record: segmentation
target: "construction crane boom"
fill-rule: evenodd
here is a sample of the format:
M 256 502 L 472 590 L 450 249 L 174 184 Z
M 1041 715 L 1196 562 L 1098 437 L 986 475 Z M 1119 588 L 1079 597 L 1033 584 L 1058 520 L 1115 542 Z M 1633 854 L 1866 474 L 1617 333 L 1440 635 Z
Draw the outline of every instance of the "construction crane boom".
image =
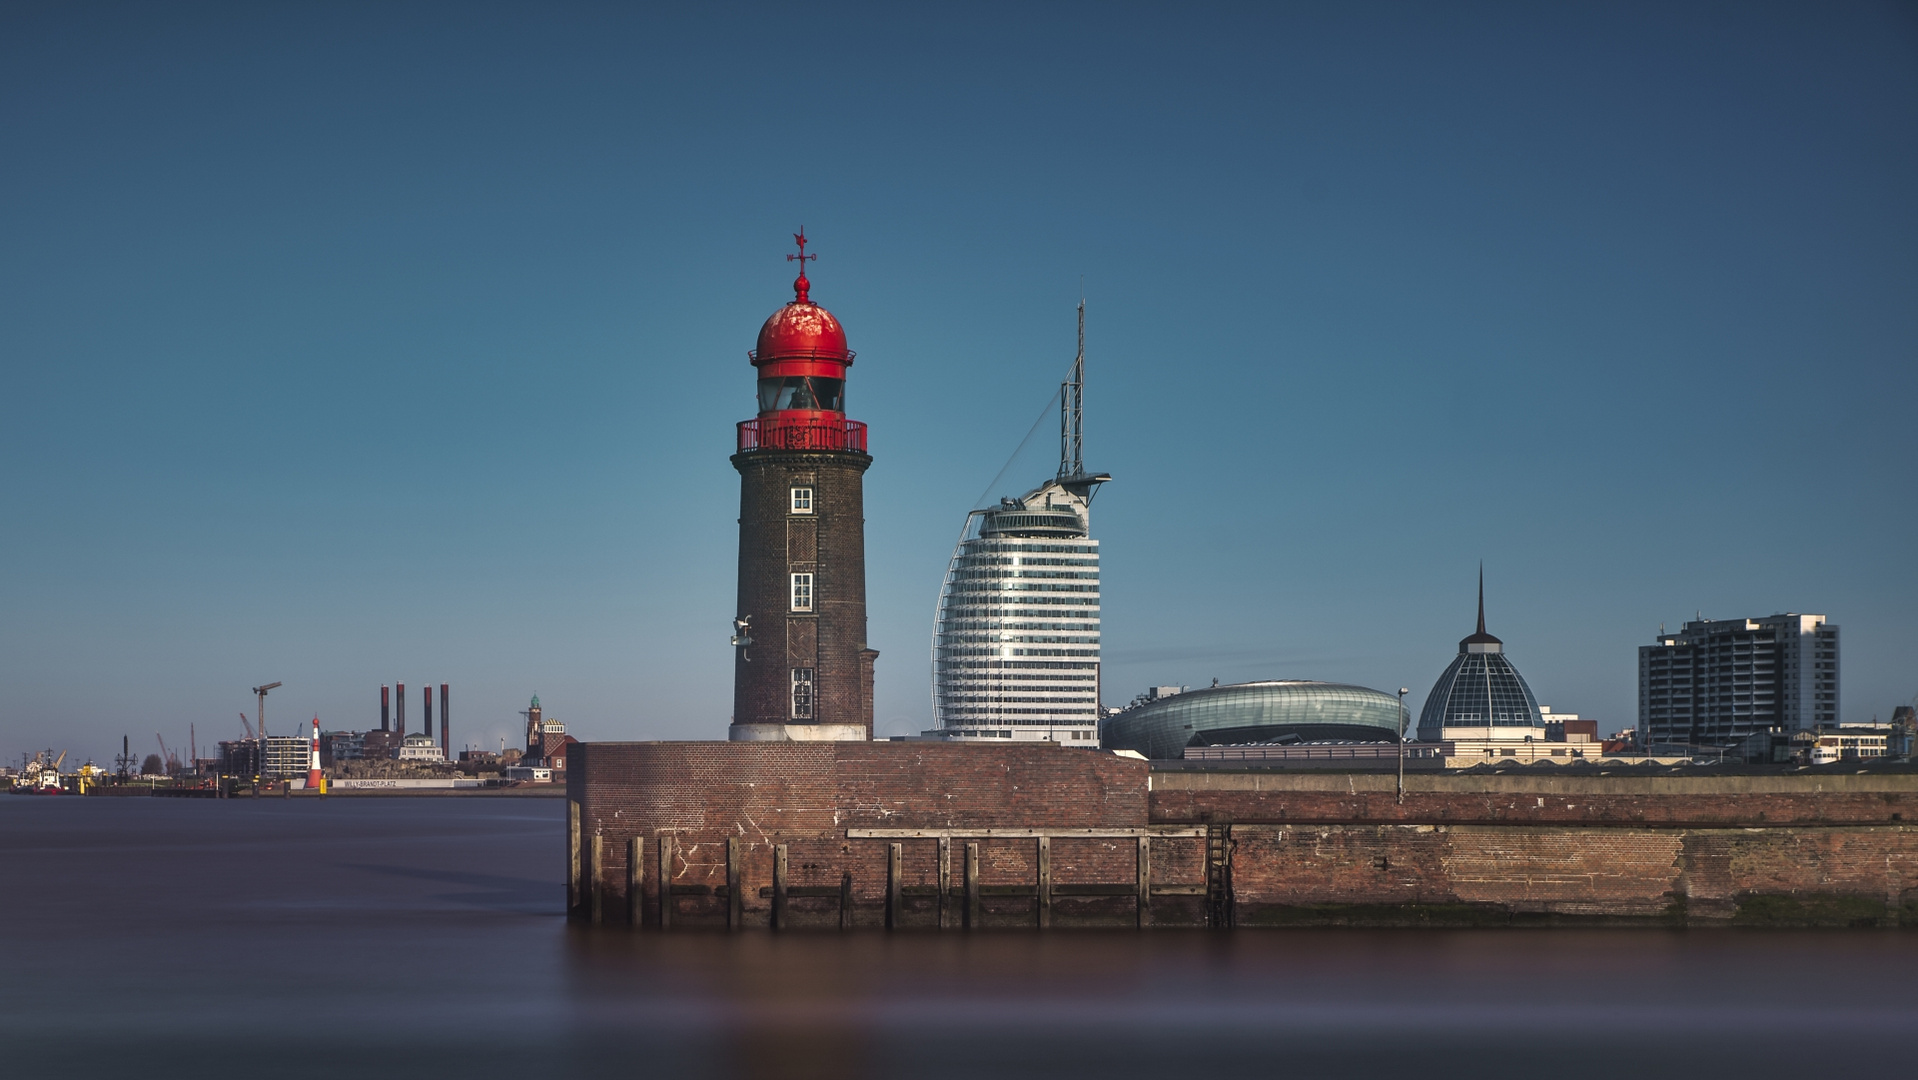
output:
M 248 740 L 253 740 L 255 737 L 253 728 L 245 713 L 241 711 L 240 716 Z

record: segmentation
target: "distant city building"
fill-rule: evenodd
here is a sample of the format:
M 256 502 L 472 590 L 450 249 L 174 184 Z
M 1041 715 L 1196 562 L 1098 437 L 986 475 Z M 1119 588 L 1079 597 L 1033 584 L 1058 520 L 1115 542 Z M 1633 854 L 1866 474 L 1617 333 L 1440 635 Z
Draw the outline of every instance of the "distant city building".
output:
M 1417 726 L 1420 742 L 1497 743 L 1547 740 L 1546 720 L 1527 683 L 1504 654 L 1501 640 L 1485 631 L 1483 576 L 1480 572 L 1477 630 L 1459 642 L 1458 654 L 1435 683 L 1426 700 Z
M 1841 724 L 1820 727 L 1814 733 L 1809 755 L 1809 764 L 1828 764 L 1846 761 L 1872 760 L 1891 756 L 1894 730 L 1891 725 L 1872 723 Z
M 322 766 L 330 766 L 340 761 L 362 759 L 364 755 L 366 733 L 350 731 L 333 731 L 321 733 Z
M 538 696 L 534 694 L 528 710 L 522 712 L 527 720 L 527 742 L 526 749 L 519 763 L 529 767 L 541 767 L 564 772 L 568 746 L 577 744 L 577 740 L 567 734 L 564 723 L 543 713 Z
M 445 756 L 438 743 L 431 734 L 416 733 L 404 736 L 398 755 L 398 760 L 416 762 L 439 762 L 445 760 Z
M 1131 706 L 1104 721 L 1100 745 L 1107 750 L 1131 750 L 1153 759 L 1187 758 L 1186 748 L 1262 743 L 1289 744 L 1327 741 L 1376 742 L 1396 740 L 1405 722 L 1397 696 L 1355 685 L 1299 680 L 1284 680 L 1222 685 L 1190 690 L 1176 687 L 1155 687 Z
M 1100 595 L 1099 542 L 1089 537 L 1089 505 L 1108 475 L 1086 473 L 1082 453 L 1082 417 L 1084 310 L 1080 305 L 1080 352 L 1061 392 L 1061 461 L 1056 476 L 1017 498 L 1003 498 L 997 507 L 972 512 L 950 562 L 940 596 L 933 652 L 934 727 L 926 736 L 955 741 L 1052 741 L 1089 748 L 1098 746 L 1100 716 Z
M 266 739 L 261 761 L 260 775 L 275 778 L 305 777 L 308 771 L 311 747 L 310 737 L 270 736 Z
M 1745 743 L 1752 735 L 1776 730 L 1787 734 L 1839 723 L 1839 630 L 1822 615 L 1788 613 L 1757 619 L 1691 621 L 1675 634 L 1661 634 L 1654 645 L 1639 647 L 1639 732 L 1643 743 L 1722 747 Z
M 362 732 L 360 749 L 361 757 L 367 760 L 392 760 L 398 757 L 402 744 L 402 736 L 399 732 L 387 729 Z
M 1914 744 L 1918 744 L 1918 711 L 1909 705 L 1894 707 L 1891 722 L 1891 740 L 1889 744 L 1889 755 L 1900 758 L 1911 758 L 1914 753 Z
M 240 777 L 250 777 L 257 774 L 259 767 L 259 745 L 256 739 L 219 741 L 219 771 L 224 775 Z
M 1540 705 L 1540 716 L 1546 730 L 1545 737 L 1547 741 L 1573 743 L 1598 742 L 1598 722 L 1590 720 L 1582 720 L 1577 713 L 1561 713 L 1552 711 L 1549 706 Z

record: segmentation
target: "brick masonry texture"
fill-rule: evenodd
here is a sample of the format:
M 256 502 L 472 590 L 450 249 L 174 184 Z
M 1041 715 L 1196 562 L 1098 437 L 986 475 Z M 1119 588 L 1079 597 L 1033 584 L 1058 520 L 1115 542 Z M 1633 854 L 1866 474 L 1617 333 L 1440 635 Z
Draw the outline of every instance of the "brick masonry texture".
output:
M 1743 829 L 1583 829 L 1560 826 L 1242 825 L 1231 827 L 1234 899 L 1239 925 L 1356 922 L 1475 922 L 1531 916 L 1627 921 L 1657 919 L 1699 924 L 1773 920 L 1755 900 L 1790 900 L 1799 914 L 1786 922 L 1822 921 L 1806 911 L 1844 899 L 1850 922 L 1907 923 L 1918 913 L 1918 827 L 1778 827 Z
M 758 450 L 733 455 L 732 462 L 741 474 L 741 491 L 737 615 L 751 616 L 752 647 L 736 651 L 734 723 L 786 723 L 791 721 L 791 671 L 798 666 L 815 669 L 815 723 L 870 725 L 862 668 L 866 629 L 863 517 L 863 474 L 873 459 L 862 453 L 810 453 Z M 791 573 L 814 574 L 814 610 L 810 613 L 791 613 Z M 798 486 L 814 488 L 814 512 L 802 516 L 791 513 L 791 488 Z
M 1918 774 L 1832 775 L 1811 774 L 1713 777 L 1472 775 L 1407 775 L 1404 805 L 1397 804 L 1395 778 L 1387 774 L 1282 773 L 1277 771 L 1165 770 L 1154 772 L 1151 813 L 1155 823 L 1344 822 L 1638 824 L 1751 825 L 1918 822 Z
M 1918 925 L 1918 774 L 1713 777 L 1447 775 L 1410 777 L 1403 807 L 1390 775 L 1150 770 L 1144 762 L 1069 747 L 873 743 L 596 743 L 574 748 L 567 790 L 580 809 L 584 847 L 600 834 L 607 919 L 624 918 L 627 840 L 646 840 L 643 910 L 657 924 L 659 840 L 673 837 L 674 927 L 724 926 L 727 839 L 740 841 L 743 926 L 768 925 L 773 844 L 789 845 L 789 885 L 812 894 L 789 902 L 790 925 L 837 926 L 841 875 L 851 874 L 855 926 L 883 924 L 888 840 L 847 838 L 849 828 L 1206 828 L 1225 839 L 1232 914 L 1237 924 L 1492 924 L 1531 921 Z M 1035 900 L 1005 887 L 1035 884 L 1035 840 L 979 839 L 986 925 L 1032 926 Z M 1054 885 L 1132 883 L 1136 840 L 1062 837 L 1050 841 Z M 937 840 L 902 839 L 903 925 L 936 926 Z M 1152 841 L 1152 881 L 1163 886 L 1199 886 L 1207 880 L 1205 838 L 1160 836 Z M 1057 897 L 1053 925 L 1130 925 L 1130 896 Z M 1199 897 L 1165 897 L 1154 902 L 1155 925 L 1202 923 Z M 953 840 L 951 885 L 959 889 L 964 839 Z
M 740 840 L 744 911 L 748 925 L 767 925 L 771 901 L 758 893 L 771 885 L 773 845 L 788 844 L 791 885 L 806 888 L 837 886 L 851 872 L 860 925 L 883 922 L 888 840 L 847 840 L 848 828 L 1141 828 L 1146 821 L 1147 766 L 1137 760 L 1046 745 L 987 747 L 931 743 L 590 743 L 574 749 L 568 796 L 579 804 L 584 848 L 599 833 L 609 910 L 624 912 L 627 844 L 635 835 L 645 839 L 645 917 L 657 921 L 659 897 L 656 861 L 661 837 L 674 840 L 673 885 L 708 890 L 725 885 L 727 839 Z M 1052 879 L 1063 884 L 1133 881 L 1135 845 L 1130 839 L 1059 839 L 1051 848 Z M 1032 885 L 1036 844 L 1028 839 L 981 839 L 981 883 L 987 886 Z M 902 840 L 904 885 L 923 890 L 937 885 L 937 839 Z M 675 925 L 723 923 L 725 902 L 695 894 L 677 898 Z M 952 883 L 960 883 L 963 839 L 954 843 Z M 919 905 L 936 909 L 936 895 Z

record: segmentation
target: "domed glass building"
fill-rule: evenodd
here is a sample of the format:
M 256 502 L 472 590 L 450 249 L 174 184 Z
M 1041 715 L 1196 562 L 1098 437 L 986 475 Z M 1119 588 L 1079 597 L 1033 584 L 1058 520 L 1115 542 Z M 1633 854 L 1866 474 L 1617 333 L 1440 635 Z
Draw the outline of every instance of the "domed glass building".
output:
M 1406 719 L 1396 696 L 1356 685 L 1284 679 L 1218 686 L 1178 693 L 1137 704 L 1107 719 L 1102 726 L 1101 747 L 1110 750 L 1131 750 L 1153 759 L 1180 759 L 1186 747 L 1261 742 L 1339 740 L 1389 742 L 1399 737 Z
M 1459 653 L 1433 686 L 1420 716 L 1417 737 L 1422 743 L 1449 739 L 1522 740 L 1529 736 L 1542 741 L 1546 730 L 1539 706 L 1526 681 L 1503 654 L 1501 639 L 1486 633 L 1481 572 L 1477 632 L 1459 641 Z

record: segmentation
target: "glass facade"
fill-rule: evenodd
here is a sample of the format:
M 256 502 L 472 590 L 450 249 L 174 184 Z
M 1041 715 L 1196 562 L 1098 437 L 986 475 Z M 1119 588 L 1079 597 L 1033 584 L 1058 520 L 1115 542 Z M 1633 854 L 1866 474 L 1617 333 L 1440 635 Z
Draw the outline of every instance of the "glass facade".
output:
M 830 411 L 844 412 L 844 380 L 815 376 L 786 376 L 760 379 L 757 383 L 760 413 L 791 410 Z
M 1436 682 L 1422 710 L 1419 723 L 1419 739 L 1427 741 L 1440 740 L 1442 729 L 1450 727 L 1536 729 L 1542 738 L 1544 723 L 1532 690 L 1501 651 L 1462 651 Z M 1511 738 L 1521 738 L 1530 731 L 1511 730 Z
M 1338 740 L 1391 741 L 1398 737 L 1406 718 L 1395 695 L 1355 685 L 1291 680 L 1226 685 L 1184 692 L 1134 706 L 1107 719 L 1102 726 L 1101 747 L 1113 750 L 1132 750 L 1154 759 L 1179 759 L 1186 747 L 1257 742 Z
M 977 516 L 978 533 L 961 541 L 952 558 L 941 595 L 933 651 L 934 712 L 940 730 L 949 738 L 1030 738 L 1094 744 L 1099 714 L 1100 615 L 1099 542 L 1086 535 L 1085 500 L 1050 482 L 1026 497 Z

